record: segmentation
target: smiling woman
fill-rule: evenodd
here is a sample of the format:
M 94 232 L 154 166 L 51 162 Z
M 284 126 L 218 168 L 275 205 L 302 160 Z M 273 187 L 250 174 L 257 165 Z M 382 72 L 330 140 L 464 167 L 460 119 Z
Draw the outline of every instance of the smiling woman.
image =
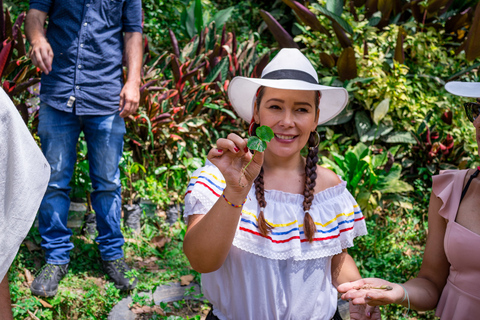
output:
M 358 269 L 345 249 L 352 246 L 354 237 L 367 234 L 362 213 L 351 194 L 346 190 L 346 183 L 331 171 L 317 165 L 319 137 L 316 131 L 317 125 L 326 122 L 342 111 L 349 99 L 345 89 L 318 85 L 317 75 L 312 65 L 298 49 L 283 49 L 265 68 L 260 79 L 237 77 L 232 80 L 228 92 L 234 110 L 246 121 L 251 121 L 250 132 L 254 134 L 256 126 L 269 126 L 274 134 L 265 151 L 252 154 L 247 147 L 247 140 L 233 133 L 217 141 L 217 147 L 210 151 L 206 165 L 195 172 L 186 192 L 184 214 L 188 227 L 184 242 L 184 250 L 193 268 L 202 273 L 203 292 L 214 308 L 206 319 L 338 319 L 336 286 L 341 282 L 361 279 Z M 362 319 L 373 310 L 351 305 L 351 319 Z M 308 145 L 308 157 L 301 157 L 301 149 Z M 372 318 L 380 318 L 377 308 Z

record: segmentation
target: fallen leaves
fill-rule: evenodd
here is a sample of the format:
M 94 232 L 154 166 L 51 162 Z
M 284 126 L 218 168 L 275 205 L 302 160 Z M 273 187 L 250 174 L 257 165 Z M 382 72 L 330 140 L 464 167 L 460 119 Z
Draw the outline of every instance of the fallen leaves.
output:
M 130 307 L 130 310 L 135 314 L 142 314 L 155 313 L 159 315 L 165 316 L 165 314 L 164 310 L 157 305 L 150 307 L 152 306 L 141 306 L 140 304 L 136 303 Z
M 47 302 L 37 297 L 35 298 L 41 303 L 43 307 L 48 308 L 53 308 L 53 306 Z
M 28 285 L 30 288 L 30 286 L 34 280 L 34 278 L 31 273 L 28 269 L 24 269 L 25 277 Z
M 190 274 L 190 275 L 181 276 L 181 286 L 186 286 L 190 284 L 194 279 L 194 276 Z
M 166 243 L 170 242 L 172 240 L 164 235 L 159 235 L 154 237 L 153 237 L 150 242 L 150 245 L 160 251 L 162 250 Z
M 31 241 L 29 240 L 27 240 L 22 243 L 26 245 L 26 246 L 29 251 L 29 252 L 41 250 L 41 247 L 37 245 Z

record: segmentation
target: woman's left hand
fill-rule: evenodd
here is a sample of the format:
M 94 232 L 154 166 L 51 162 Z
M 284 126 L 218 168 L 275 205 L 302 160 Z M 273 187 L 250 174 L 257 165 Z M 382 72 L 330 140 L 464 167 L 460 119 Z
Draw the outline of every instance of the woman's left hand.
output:
M 361 320 L 368 319 L 381 320 L 381 315 L 380 310 L 378 306 L 370 306 L 365 304 L 359 305 L 355 305 L 350 301 L 349 305 L 350 313 L 350 319 L 353 320 Z

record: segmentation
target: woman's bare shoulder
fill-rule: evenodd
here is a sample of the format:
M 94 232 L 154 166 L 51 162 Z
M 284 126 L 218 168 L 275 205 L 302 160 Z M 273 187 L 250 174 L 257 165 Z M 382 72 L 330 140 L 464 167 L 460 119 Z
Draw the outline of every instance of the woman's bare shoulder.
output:
M 335 173 L 331 170 L 318 165 L 317 166 L 317 176 L 316 183 L 315 192 L 319 192 L 324 190 L 335 186 L 341 183 L 341 180 L 336 173 Z

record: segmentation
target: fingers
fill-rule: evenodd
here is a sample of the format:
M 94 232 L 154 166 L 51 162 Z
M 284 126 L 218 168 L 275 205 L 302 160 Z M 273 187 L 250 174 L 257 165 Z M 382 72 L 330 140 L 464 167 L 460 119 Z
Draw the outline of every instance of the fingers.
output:
M 360 279 L 360 280 L 349 282 L 344 283 L 338 286 L 337 288 L 338 292 L 342 293 L 346 293 L 348 291 L 353 289 L 357 287 L 360 287 L 366 284 L 366 279 Z
M 138 108 L 140 96 L 138 88 L 125 85 L 120 94 L 119 109 L 121 111 L 120 116 L 123 118 L 127 117 L 132 114 L 135 113 Z
M 234 154 L 238 156 L 242 156 L 246 153 L 249 152 L 247 147 L 247 143 L 246 139 L 243 139 L 239 136 L 235 134 L 232 133 L 228 135 L 226 139 L 219 139 L 217 142 L 217 149 L 219 149 L 225 151 L 227 150 Z
M 30 57 L 34 65 L 38 67 L 46 74 L 47 74 L 52 70 L 53 52 L 50 45 L 46 42 L 41 45 L 35 46 L 34 46 L 30 55 Z

